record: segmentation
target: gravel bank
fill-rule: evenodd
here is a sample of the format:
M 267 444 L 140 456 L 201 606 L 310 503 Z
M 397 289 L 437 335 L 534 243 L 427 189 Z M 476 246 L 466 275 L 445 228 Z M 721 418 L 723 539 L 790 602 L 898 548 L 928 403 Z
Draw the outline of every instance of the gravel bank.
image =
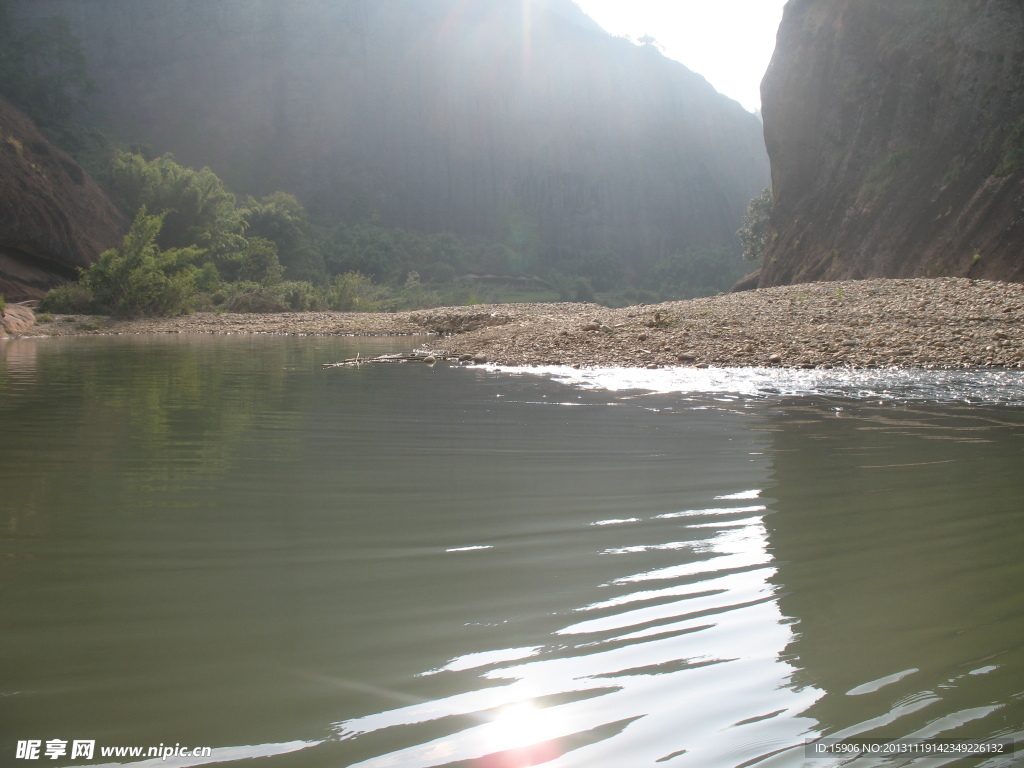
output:
M 351 335 L 430 334 L 410 339 L 410 345 L 447 359 L 467 356 L 504 366 L 549 365 L 650 367 L 674 366 L 901 367 L 952 368 L 976 366 L 1024 367 L 1024 285 L 953 278 L 848 281 L 785 286 L 677 302 L 613 309 L 591 304 L 523 304 L 446 308 L 392 314 L 319 312 L 267 315 L 218 315 L 201 313 L 179 318 L 118 321 L 84 317 L 63 318 L 35 326 L 25 335 L 61 335 L 87 333 L 249 333 Z
M 201 333 L 228 334 L 261 333 L 288 335 L 407 335 L 427 332 L 423 327 L 409 320 L 409 313 L 396 314 L 380 313 L 303 312 L 299 313 L 251 314 L 229 314 L 201 313 L 169 318 L 148 318 L 133 320 L 117 320 L 105 317 L 82 315 L 57 315 L 49 322 L 38 322 L 22 336 L 58 336 L 100 334 Z

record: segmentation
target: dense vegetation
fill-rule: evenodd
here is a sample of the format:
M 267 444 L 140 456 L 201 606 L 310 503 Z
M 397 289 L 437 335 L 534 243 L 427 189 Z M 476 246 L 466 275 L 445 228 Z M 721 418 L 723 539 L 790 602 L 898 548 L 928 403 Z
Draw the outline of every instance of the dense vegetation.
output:
M 632 271 L 625 260 L 610 253 L 571 255 L 546 268 L 541 258 L 497 241 L 468 244 L 449 234 L 427 234 L 385 227 L 372 215 L 357 223 L 332 226 L 312 220 L 295 196 L 279 191 L 263 198 L 239 200 L 209 168 L 197 170 L 178 164 L 170 154 L 149 160 L 137 153 L 117 152 L 108 175 L 112 193 L 125 210 L 138 212 L 121 247 L 107 252 L 76 282 L 53 290 L 40 307 L 47 312 L 98 312 L 126 316 L 184 313 L 193 310 L 259 311 L 356 310 L 389 310 L 507 300 L 598 300 L 617 305 L 713 293 L 726 288 L 743 274 L 743 262 L 720 249 L 668 256 L 644 273 Z M 537 272 L 523 277 L 524 266 Z
M 134 221 L 121 246 L 108 251 L 77 282 L 57 288 L 43 301 L 43 311 L 109 313 L 124 316 L 182 313 L 195 310 L 274 311 L 328 309 L 389 310 L 482 302 L 573 300 L 619 305 L 704 295 L 726 289 L 746 271 L 742 259 L 723 248 L 694 249 L 647 263 L 613 252 L 576 252 L 552 249 L 512 211 L 496 225 L 496 238 L 470 242 L 448 233 L 425 233 L 385 226 L 369 205 L 348 222 L 312 218 L 294 195 L 279 191 L 259 199 L 235 196 L 213 170 L 188 168 L 169 155 L 152 157 L 143 149 L 117 152 L 105 137 L 74 122 L 96 89 L 88 73 L 85 56 L 66 19 L 55 16 L 26 29 L 10 23 L 7 0 L 0 0 L 0 92 L 34 119 L 49 137 L 80 159 Z
M 279 192 L 258 200 L 249 197 L 241 204 L 210 169 L 195 170 L 179 165 L 169 154 L 149 161 L 139 154 L 119 153 L 114 157 L 110 177 L 113 193 L 124 209 L 138 212 L 120 248 L 108 250 L 77 281 L 54 290 L 44 300 L 40 309 L 51 312 L 99 312 L 125 316 L 178 314 L 195 309 L 222 309 L 230 311 L 381 310 L 434 304 L 442 295 L 422 285 L 414 271 L 407 274 L 400 288 L 390 289 L 345 266 L 357 257 L 384 250 L 358 241 L 346 251 L 336 248 L 337 238 L 317 231 L 294 196 Z M 450 292 L 445 297 L 455 301 L 472 298 Z

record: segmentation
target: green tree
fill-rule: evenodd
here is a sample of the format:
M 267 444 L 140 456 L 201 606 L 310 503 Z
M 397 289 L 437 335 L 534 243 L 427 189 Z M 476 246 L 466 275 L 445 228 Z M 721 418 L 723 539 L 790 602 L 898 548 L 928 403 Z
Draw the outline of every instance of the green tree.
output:
M 307 233 L 308 222 L 305 210 L 294 195 L 279 191 L 259 200 L 249 197 L 242 212 L 247 225 L 246 233 L 248 237 L 259 237 L 271 242 L 276 246 L 281 263 L 287 267 L 307 260 L 309 255 L 305 252 L 312 247 Z
M 196 268 L 193 264 L 202 252 L 198 247 L 176 248 L 161 251 L 157 244 L 165 214 L 149 215 L 144 205 L 136 216 L 119 249 L 111 249 L 101 254 L 96 263 L 82 273 L 80 282 L 91 291 L 97 309 L 117 316 L 166 315 L 182 314 L 189 309 L 189 302 L 196 289 Z
M 279 256 L 283 252 L 293 259 L 310 247 L 305 231 L 305 212 L 293 195 L 277 192 L 258 201 L 249 198 L 246 208 L 239 207 L 236 198 L 210 168 L 197 170 L 178 164 L 170 153 L 150 161 L 139 154 L 121 152 L 114 157 L 111 175 L 115 193 L 126 208 L 133 210 L 143 207 L 157 212 L 164 218 L 157 245 L 165 249 L 199 247 L 203 260 L 213 262 L 221 276 L 228 280 L 241 280 L 270 285 L 280 281 L 284 271 Z
M 411 267 L 402 250 L 396 231 L 371 223 L 359 223 L 336 230 L 325 245 L 325 259 L 329 272 L 333 275 L 353 273 L 386 282 L 396 282 L 407 273 Z
M 335 277 L 327 290 L 327 301 L 330 308 L 340 311 L 380 311 L 388 309 L 387 300 L 389 292 L 386 287 L 373 283 L 368 277 L 356 272 L 348 272 Z
M 760 262 L 767 248 L 770 229 L 769 219 L 773 203 L 771 188 L 766 188 L 757 196 L 752 199 L 748 205 L 744 214 L 743 225 L 737 232 L 743 248 L 743 256 L 745 260 L 752 262 Z
M 237 280 L 256 282 L 267 287 L 281 282 L 284 268 L 279 261 L 277 248 L 273 242 L 264 238 L 256 237 L 246 237 L 244 249 L 239 253 L 237 258 L 238 268 L 236 276 Z
M 169 153 L 148 162 L 142 155 L 120 152 L 113 159 L 111 178 L 116 195 L 127 210 L 137 210 L 143 206 L 164 216 L 158 243 L 161 248 L 185 248 L 195 245 L 203 249 L 219 267 L 235 259 L 246 247 L 244 234 L 247 227 L 243 209 L 238 208 L 235 196 L 228 191 L 219 177 L 208 168 L 197 170 L 180 165 Z

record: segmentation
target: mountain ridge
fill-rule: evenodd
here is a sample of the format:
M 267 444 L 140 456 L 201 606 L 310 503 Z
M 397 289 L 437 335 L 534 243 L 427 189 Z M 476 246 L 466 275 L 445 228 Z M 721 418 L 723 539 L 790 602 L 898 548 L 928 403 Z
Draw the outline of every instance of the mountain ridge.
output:
M 94 112 L 115 135 L 174 154 L 183 164 L 211 167 L 236 190 L 258 195 L 281 189 L 296 193 L 314 214 L 348 222 L 374 211 L 387 225 L 501 240 L 549 259 L 560 254 L 611 251 L 641 262 L 705 246 L 733 247 L 743 208 L 769 179 L 759 120 L 679 63 L 604 32 L 575 5 L 564 2 L 476 2 L 437 0 L 412 5 L 394 0 L 245 0 L 183 0 L 167 6 L 130 0 L 12 0 L 15 15 L 33 20 L 58 13 L 69 18 L 88 55 L 91 73 L 101 88 Z

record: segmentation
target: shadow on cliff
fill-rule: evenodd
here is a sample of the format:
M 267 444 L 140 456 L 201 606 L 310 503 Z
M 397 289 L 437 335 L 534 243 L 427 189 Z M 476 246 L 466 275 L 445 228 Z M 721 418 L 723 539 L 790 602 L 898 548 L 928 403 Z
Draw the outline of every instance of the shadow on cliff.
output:
M 779 30 L 775 54 L 762 83 L 764 134 L 772 168 L 773 195 L 772 235 L 758 280 L 760 287 L 809 281 L 883 277 L 950 276 L 1024 281 L 1024 120 L 1024 7 L 1009 0 L 938 0 L 892 3 L 881 0 L 790 0 Z

